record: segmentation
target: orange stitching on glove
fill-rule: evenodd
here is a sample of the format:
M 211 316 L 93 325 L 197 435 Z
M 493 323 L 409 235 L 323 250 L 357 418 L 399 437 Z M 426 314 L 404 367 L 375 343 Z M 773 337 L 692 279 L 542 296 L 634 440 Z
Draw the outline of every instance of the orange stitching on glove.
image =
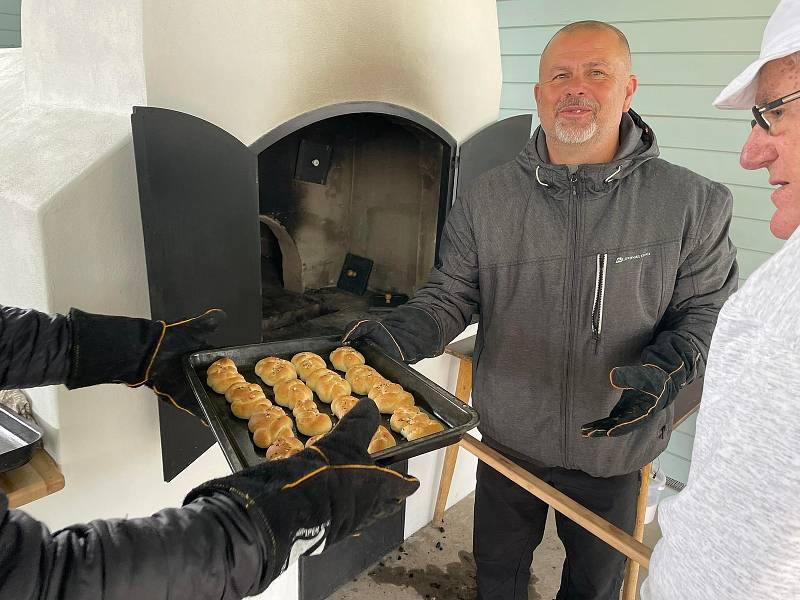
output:
M 410 483 L 418 482 L 418 479 L 412 476 L 406 476 L 387 468 L 371 465 L 348 464 L 346 465 L 329 465 L 320 467 L 306 474 L 293 482 L 284 485 L 281 489 L 286 490 L 297 486 L 303 482 L 321 473 L 329 470 L 350 469 L 375 470 L 398 477 Z
M 313 444 L 311 447 L 310 445 L 310 449 L 315 451 L 320 454 L 327 464 L 330 465 L 330 461 L 323 451 Z
M 635 388 L 620 388 L 611 383 L 611 385 L 617 389 L 634 389 L 639 392 L 653 396 L 655 401 L 645 414 L 630 421 L 622 422 L 606 431 L 606 436 L 611 438 L 611 432 L 622 426 L 629 425 L 637 422 L 645 418 L 649 417 L 652 412 L 658 404 L 661 398 L 664 394 L 666 390 L 667 384 L 677 372 L 684 368 L 684 365 L 682 361 L 681 365 L 672 372 L 668 374 L 667 379 L 665 379 L 661 393 L 657 396 L 653 393 Z M 655 365 L 650 364 L 646 364 L 643 366 L 649 366 L 658 369 L 666 374 L 666 371 Z M 613 368 L 609 375 L 610 380 L 614 369 Z
M 222 310 L 218 308 L 212 308 L 197 316 L 181 321 L 169 324 L 162 320 L 156 321 L 162 325 L 162 331 L 153 353 L 146 369 L 143 381 L 133 384 L 127 383 L 127 387 L 139 387 L 145 384 L 150 378 L 150 372 L 165 336 L 167 329 L 174 326 L 184 324 L 203 317 L 213 312 Z
M 379 325 L 385 330 L 392 340 L 397 348 L 402 360 L 405 361 L 405 358 L 403 353 L 399 345 L 394 337 L 388 329 L 382 323 L 378 322 Z
M 362 320 L 358 322 L 346 333 L 342 339 L 342 343 L 346 343 L 349 336 L 356 329 L 362 324 L 368 322 L 370 322 L 370 320 Z
M 201 318 L 213 312 L 217 312 L 223 310 L 219 308 L 212 308 L 207 310 L 203 313 L 194 317 L 180 321 L 172 323 L 166 325 L 167 328 L 179 325 L 182 325 Z
M 167 398 L 174 407 L 191 415 L 196 418 L 199 418 L 193 413 L 189 410 L 179 405 L 170 394 L 158 390 L 154 385 L 153 390 L 157 395 L 162 396 Z M 206 427 L 209 427 L 208 423 L 207 425 L 200 417 L 200 422 Z

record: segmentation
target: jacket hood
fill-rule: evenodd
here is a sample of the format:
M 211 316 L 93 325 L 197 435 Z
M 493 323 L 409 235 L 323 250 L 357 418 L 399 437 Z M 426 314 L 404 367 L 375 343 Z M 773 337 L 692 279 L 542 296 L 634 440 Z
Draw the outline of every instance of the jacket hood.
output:
M 626 177 L 650 159 L 658 157 L 659 151 L 653 131 L 633 109 L 623 114 L 620 126 L 620 144 L 616 155 L 610 163 L 579 165 L 577 173 L 588 195 L 602 195 L 612 190 Z M 557 197 L 569 194 L 570 182 L 569 168 L 565 165 L 555 165 L 550 162 L 546 142 L 546 134 L 540 125 L 534 132 L 530 140 L 518 157 L 524 168 L 533 170 L 535 179 L 539 185 L 548 188 L 548 192 Z

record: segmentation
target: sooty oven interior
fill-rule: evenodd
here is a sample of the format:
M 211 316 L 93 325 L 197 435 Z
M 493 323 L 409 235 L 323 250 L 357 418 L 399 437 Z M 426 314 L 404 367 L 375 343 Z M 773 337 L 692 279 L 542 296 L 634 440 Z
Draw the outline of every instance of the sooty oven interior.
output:
M 287 135 L 258 154 L 262 324 L 262 340 L 340 333 L 349 321 L 378 310 L 386 310 L 408 298 L 425 279 L 434 261 L 436 243 L 449 205 L 451 142 L 412 120 L 384 114 L 360 113 L 324 118 Z

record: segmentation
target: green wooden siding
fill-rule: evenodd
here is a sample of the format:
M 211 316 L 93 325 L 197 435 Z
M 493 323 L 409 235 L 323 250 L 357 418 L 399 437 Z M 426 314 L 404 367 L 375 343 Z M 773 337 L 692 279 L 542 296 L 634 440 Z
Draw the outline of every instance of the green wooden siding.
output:
M 21 6 L 21 0 L 0 0 L 0 48 L 21 47 L 21 42 L 20 22 Z
M 500 118 L 531 112 L 537 125 L 533 86 L 537 79 L 541 49 L 561 26 L 573 21 L 593 19 L 612 23 L 626 34 L 631 45 L 633 66 L 640 85 L 633 102 L 633 108 L 654 128 L 663 158 L 728 185 L 734 196 L 734 216 L 730 234 L 738 249 L 740 275 L 743 281 L 782 245 L 769 231 L 769 221 L 774 209 L 769 199 L 770 189 L 765 171 L 747 172 L 738 165 L 740 150 L 750 130 L 748 111 L 720 111 L 710 104 L 721 89 L 758 55 L 763 28 L 779 0 L 756 0 L 747 4 L 726 0 L 673 0 L 664 3 L 618 0 L 602 3 L 551 3 L 540 0 L 497 0 L 503 79 Z M 686 482 L 696 421 L 692 417 L 674 432 L 669 447 L 659 461 L 670 477 Z

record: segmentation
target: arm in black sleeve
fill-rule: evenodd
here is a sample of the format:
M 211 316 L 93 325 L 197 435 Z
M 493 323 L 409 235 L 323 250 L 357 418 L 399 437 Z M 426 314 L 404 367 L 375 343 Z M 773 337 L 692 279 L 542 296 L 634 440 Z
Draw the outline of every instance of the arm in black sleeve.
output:
M 19 510 L 8 510 L 7 498 L 0 493 L 0 597 L 18 600 L 103 598 L 108 600 L 138 598 L 173 600 L 237 599 L 258 593 L 267 587 L 267 544 L 247 513 L 232 499 L 222 494 L 197 499 L 182 508 L 162 510 L 149 518 L 100 520 L 50 533 L 46 526 Z
M 72 388 L 105 383 L 141 384 L 140 379 L 146 371 L 163 331 L 163 323 L 156 321 L 130 317 L 92 314 L 73 308 L 68 315 L 49 315 L 35 310 L 0 306 L 0 389 L 25 388 L 63 383 Z
M 12 307 L 0 306 L 0 389 L 23 388 L 63 383 L 66 379 L 70 365 L 69 356 L 71 348 L 70 324 L 66 316 L 58 315 L 53 316 L 33 310 L 25 310 Z
M 200 315 L 172 323 L 132 317 L 88 313 L 75 308 L 71 309 L 68 316 L 57 315 L 51 316 L 37 311 L 0 306 L 0 389 L 24 388 L 63 383 L 71 389 L 106 383 L 118 383 L 136 387 L 143 385 L 150 387 L 157 395 L 177 408 L 203 418 L 203 413 L 184 377 L 181 363 L 183 355 L 207 347 L 209 337 L 225 319 L 225 313 L 218 309 L 210 309 Z
M 703 375 L 711 339 L 719 313 L 724 303 L 737 288 L 738 280 L 738 269 L 735 258 L 736 250 L 729 238 L 729 229 L 732 216 L 732 195 L 724 185 L 713 183 L 699 227 L 695 245 L 679 267 L 674 290 L 670 303 L 655 332 L 652 342 L 642 351 L 642 363 L 655 365 L 670 373 L 679 368 L 677 379 L 680 387 Z

